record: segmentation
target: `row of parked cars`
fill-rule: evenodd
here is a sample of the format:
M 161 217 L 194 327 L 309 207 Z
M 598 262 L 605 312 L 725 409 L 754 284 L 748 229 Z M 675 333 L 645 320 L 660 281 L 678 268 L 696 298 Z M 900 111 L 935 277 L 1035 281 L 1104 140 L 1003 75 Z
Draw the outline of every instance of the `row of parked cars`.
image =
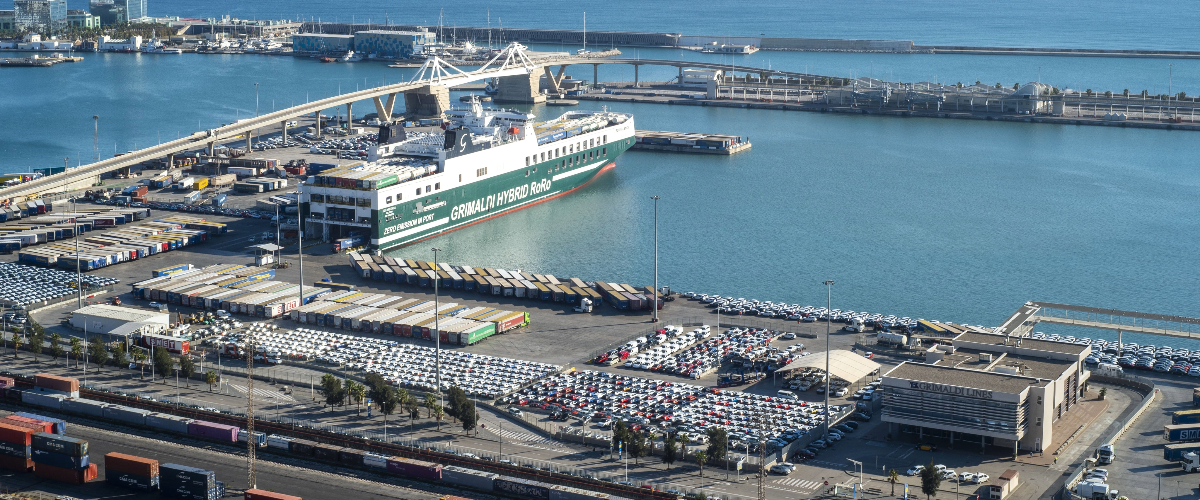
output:
M 916 327 L 918 320 L 907 317 L 837 309 L 830 309 L 823 307 L 739 298 L 691 292 L 684 292 L 682 296 L 702 301 L 722 314 L 745 315 L 753 315 L 807 322 L 824 321 L 828 319 L 834 322 L 849 323 L 856 318 L 869 325 L 891 328 Z
M 951 480 L 956 481 L 962 484 L 982 484 L 990 481 L 990 475 L 982 473 L 963 472 L 959 473 L 953 469 L 949 469 L 944 465 L 939 464 L 934 466 L 935 469 L 943 480 Z M 925 465 L 916 465 L 906 471 L 907 476 L 916 476 L 921 474 L 925 470 Z

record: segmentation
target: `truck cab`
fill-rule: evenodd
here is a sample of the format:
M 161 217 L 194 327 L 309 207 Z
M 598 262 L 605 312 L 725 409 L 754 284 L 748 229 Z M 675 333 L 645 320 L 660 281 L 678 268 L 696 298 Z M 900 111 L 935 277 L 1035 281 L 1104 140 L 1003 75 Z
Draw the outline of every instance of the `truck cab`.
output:
M 1104 444 L 1099 447 L 1096 452 L 1096 456 L 1098 464 L 1111 464 L 1115 458 L 1115 450 L 1113 444 Z
M 1182 468 L 1184 472 L 1196 472 L 1200 471 L 1200 456 L 1195 452 L 1189 452 L 1183 456 Z

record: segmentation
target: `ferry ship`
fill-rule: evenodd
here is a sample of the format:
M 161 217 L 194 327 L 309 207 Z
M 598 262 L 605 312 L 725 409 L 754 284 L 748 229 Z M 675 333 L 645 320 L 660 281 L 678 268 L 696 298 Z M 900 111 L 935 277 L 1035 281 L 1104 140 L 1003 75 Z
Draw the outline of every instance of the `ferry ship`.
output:
M 547 122 L 534 122 L 534 115 L 512 110 L 485 108 L 475 99 L 466 106 L 451 109 L 444 114 L 443 130 L 420 132 L 398 127 L 381 127 L 378 146 L 368 152 L 368 162 L 332 168 L 309 176 L 300 188 L 301 211 L 306 225 L 306 235 L 317 233 L 326 241 L 340 240 L 339 247 L 366 247 L 383 250 L 409 244 L 537 204 L 571 192 L 615 165 L 616 158 L 634 144 L 634 120 L 632 114 L 603 111 L 571 111 Z

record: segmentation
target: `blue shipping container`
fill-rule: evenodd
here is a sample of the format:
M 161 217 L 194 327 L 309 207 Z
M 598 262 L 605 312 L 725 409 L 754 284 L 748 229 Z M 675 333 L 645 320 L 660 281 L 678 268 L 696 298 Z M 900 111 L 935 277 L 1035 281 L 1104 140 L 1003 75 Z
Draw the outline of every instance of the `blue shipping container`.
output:
M 14 414 L 17 416 L 50 422 L 54 425 L 54 433 L 60 435 L 65 435 L 66 431 L 66 422 L 60 419 L 45 416 L 26 412 L 18 412 Z
M 147 491 L 157 490 L 159 485 L 159 476 L 149 477 L 120 472 L 105 471 L 106 481 L 111 484 L 138 490 Z
M 0 441 L 0 455 L 17 457 L 22 458 L 29 458 L 31 454 L 31 447 L 27 445 Z
M 77 470 L 81 470 L 87 468 L 89 464 L 89 458 L 87 454 L 81 457 L 74 457 L 66 454 L 56 453 L 38 449 L 32 449 L 30 458 L 36 463 L 49 465 L 66 469 Z

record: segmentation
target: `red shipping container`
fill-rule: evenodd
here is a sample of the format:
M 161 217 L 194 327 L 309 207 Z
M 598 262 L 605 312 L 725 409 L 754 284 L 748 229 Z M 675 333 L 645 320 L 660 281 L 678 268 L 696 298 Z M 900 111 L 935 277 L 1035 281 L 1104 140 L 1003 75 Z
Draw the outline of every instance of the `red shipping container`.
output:
M 43 373 L 35 374 L 35 386 L 63 392 L 76 392 L 80 389 L 78 379 L 68 377 L 64 377 Z
M 244 500 L 302 500 L 301 497 L 272 492 L 258 489 L 249 489 L 245 491 Z
M 104 455 L 106 470 L 131 474 L 144 477 L 155 477 L 159 476 L 159 462 L 156 460 L 114 452 Z
M 12 415 L 5 418 L 4 420 L 11 422 L 18 422 L 36 425 L 39 426 L 40 432 L 54 433 L 53 428 L 54 424 L 51 422 L 14 415 Z
M 42 478 L 72 484 L 82 484 L 88 481 L 93 480 L 97 477 L 97 468 L 96 464 L 90 464 L 86 469 L 78 470 L 74 470 L 57 467 L 44 464 L 36 464 L 34 470 L 35 475 Z
M 29 429 L 33 432 L 44 432 L 53 433 L 52 430 L 53 425 L 48 423 L 40 424 L 16 420 L 11 416 L 0 420 L 0 423 L 4 423 L 10 425 Z
M 15 426 L 6 422 L 0 421 L 0 441 L 9 443 L 22 444 L 27 446 L 31 444 L 31 437 L 34 431 L 28 428 Z
M 29 472 L 34 466 L 32 459 L 0 455 L 0 468 L 21 472 Z

